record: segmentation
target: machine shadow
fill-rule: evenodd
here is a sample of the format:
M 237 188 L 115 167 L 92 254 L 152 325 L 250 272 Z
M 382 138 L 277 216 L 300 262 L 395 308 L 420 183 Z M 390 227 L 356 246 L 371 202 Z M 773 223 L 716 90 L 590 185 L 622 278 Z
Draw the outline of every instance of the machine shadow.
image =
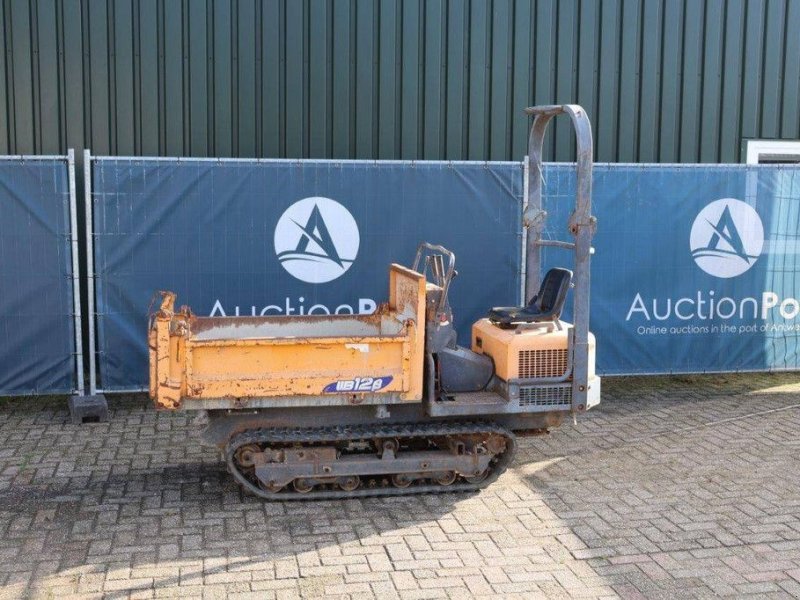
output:
M 607 585 L 615 584 L 613 569 L 603 561 L 614 556 L 658 551 L 648 543 L 648 528 L 640 522 L 645 507 L 658 519 L 662 514 L 679 516 L 698 481 L 729 471 L 731 481 L 747 481 L 748 463 L 733 459 L 723 464 L 713 459 L 742 444 L 753 445 L 761 426 L 750 433 L 754 399 L 759 411 L 776 409 L 793 400 L 782 388 L 794 381 L 792 374 L 655 378 L 610 378 L 605 382 L 602 405 L 545 436 L 520 439 L 516 457 L 508 472 L 484 492 L 326 501 L 266 502 L 243 493 L 228 474 L 215 449 L 200 446 L 189 415 L 154 411 L 143 396 L 111 398 L 112 420 L 107 424 L 71 426 L 63 402 L 47 401 L 33 409 L 16 402 L 0 407 L 0 431 L 15 449 L 14 457 L 0 456 L 0 528 L 5 534 L 0 553 L 18 556 L 19 573 L 11 572 L 6 584 L 32 585 L 33 592 L 49 590 L 57 579 L 119 579 L 121 590 L 103 590 L 104 597 L 125 597 L 141 585 L 150 588 L 198 585 L 213 581 L 236 581 L 236 575 L 269 572 L 274 579 L 283 568 L 298 585 L 324 584 L 325 570 L 353 559 L 395 561 L 386 551 L 409 536 L 443 535 L 442 524 L 492 517 L 492 511 L 524 509 L 571 540 L 565 561 Z M 663 531 L 677 547 L 689 549 L 707 544 L 703 531 L 683 532 Z M 533 520 L 516 533 L 539 543 Z M 706 509 L 698 497 L 697 515 Z M 597 559 L 590 565 L 584 560 L 589 554 Z
M 463 493 L 324 501 L 266 502 L 243 492 L 228 473 L 214 448 L 199 447 L 192 428 L 183 416 L 152 411 L 140 395 L 111 401 L 112 415 L 110 424 L 68 425 L 68 415 L 56 399 L 40 413 L 26 416 L 28 422 L 62 422 L 56 438 L 35 440 L 14 467 L 16 475 L 0 492 L 0 530 L 9 530 L 1 550 L 24 558 L 19 574 L 11 573 L 5 586 L 27 585 L 32 568 L 36 574 L 28 592 L 45 591 L 49 578 L 97 576 L 117 573 L 124 579 L 129 572 L 152 569 L 161 573 L 150 585 L 160 588 L 203 583 L 209 576 L 280 561 L 308 553 L 339 552 L 335 547 L 351 542 L 366 546 L 373 542 L 382 555 L 385 538 L 433 524 L 476 493 Z M 127 597 L 138 585 L 133 581 L 121 591 L 104 590 L 103 597 Z M 47 548 L 47 560 L 30 550 L 33 546 Z M 144 431 L 155 432 L 152 438 L 135 440 Z M 93 445 L 95 456 L 87 454 L 87 447 Z M 103 439 L 114 439 L 110 448 Z
M 181 572 L 155 578 L 151 586 L 157 589 L 197 585 L 229 573 L 262 569 L 265 563 L 293 562 L 304 553 L 337 553 L 340 546 L 349 542 L 378 545 L 369 551 L 384 555 L 383 540 L 437 521 L 452 511 L 453 505 L 476 494 L 470 493 L 364 499 L 280 502 L 269 502 L 247 495 L 235 484 L 221 464 L 182 464 L 158 467 L 126 476 L 112 476 L 105 481 L 92 483 L 78 493 L 80 500 L 64 502 L 50 493 L 18 495 L 10 505 L 14 518 L 34 516 L 33 506 L 56 506 L 52 523 L 56 529 L 47 538 L 48 553 L 59 558 L 57 575 L 119 572 L 123 575 L 129 565 L 132 572 L 179 564 Z M 138 587 L 134 581 L 118 592 L 104 592 L 104 598 L 126 598 Z M 112 554 L 93 554 L 93 547 L 124 546 Z M 76 528 L 76 523 L 96 522 L 90 537 Z M 108 526 L 99 526 L 103 514 L 108 514 Z

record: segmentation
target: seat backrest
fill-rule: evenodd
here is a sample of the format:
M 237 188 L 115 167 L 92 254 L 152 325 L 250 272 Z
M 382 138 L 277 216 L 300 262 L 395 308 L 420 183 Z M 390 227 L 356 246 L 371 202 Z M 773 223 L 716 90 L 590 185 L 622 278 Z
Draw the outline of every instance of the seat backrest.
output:
M 534 299 L 534 303 L 539 313 L 550 315 L 555 319 L 561 315 L 573 274 L 571 270 L 560 268 L 551 268 L 546 274 L 543 280 L 538 293 Z

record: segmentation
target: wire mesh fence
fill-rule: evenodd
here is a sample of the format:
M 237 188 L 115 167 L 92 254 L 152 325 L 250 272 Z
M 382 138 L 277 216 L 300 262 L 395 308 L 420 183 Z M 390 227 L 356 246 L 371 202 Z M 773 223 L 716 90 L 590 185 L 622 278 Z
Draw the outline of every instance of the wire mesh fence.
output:
M 450 296 L 464 343 L 468 343 L 470 323 L 484 314 L 487 306 L 516 302 L 519 286 L 522 185 L 520 163 L 362 161 L 323 161 L 154 159 L 103 157 L 90 159 L 91 183 L 87 198 L 92 220 L 89 254 L 94 260 L 89 267 L 97 328 L 92 354 L 97 359 L 98 373 L 91 377 L 92 387 L 108 391 L 143 389 L 147 382 L 146 326 L 154 293 L 167 288 L 178 293 L 178 302 L 188 304 L 200 315 L 299 315 L 373 312 L 388 296 L 388 266 L 394 262 L 409 266 L 421 241 L 440 243 L 457 253 L 459 274 Z
M 88 362 L 92 392 L 142 389 L 145 383 L 144 332 L 152 293 L 171 287 L 203 312 L 218 314 L 303 314 L 371 311 L 385 295 L 382 272 L 390 261 L 409 262 L 417 242 L 427 239 L 457 248 L 462 275 L 453 296 L 462 333 L 488 306 L 521 300 L 525 266 L 520 211 L 527 187 L 521 163 L 278 161 L 111 158 L 85 160 L 88 298 L 92 319 L 81 319 L 74 159 L 68 157 L 0 157 L 0 395 L 63 393 L 83 390 L 82 326 L 87 329 L 91 358 Z M 591 327 L 598 340 L 598 371 L 605 374 L 662 373 L 797 369 L 800 292 L 798 256 L 800 229 L 800 167 L 789 165 L 648 165 L 598 164 L 594 168 L 593 205 L 599 224 L 594 243 Z M 544 171 L 545 240 L 570 240 L 566 225 L 574 202 L 574 164 L 547 164 Z M 549 247 L 543 254 L 543 266 L 571 266 L 571 253 Z M 348 234 L 346 218 L 333 204 L 342 207 L 356 225 Z M 345 255 L 355 239 L 357 260 Z M 328 255 L 343 247 L 339 265 Z M 283 237 L 277 233 L 281 222 L 289 227 Z
M 78 242 L 75 221 L 75 185 L 74 158 L 71 150 L 69 156 L 0 156 L 0 392 L 1 396 L 80 392 L 83 386 L 82 345 L 80 341 L 80 302 L 77 263 Z
M 720 371 L 799 369 L 800 301 L 798 250 L 800 246 L 800 167 L 789 165 L 644 165 L 597 164 L 593 173 L 593 211 L 598 220 L 592 263 L 591 327 L 598 340 L 598 370 L 604 374 L 685 373 Z M 566 223 L 573 206 L 574 166 L 546 165 L 544 172 L 544 207 L 549 214 L 543 238 L 567 239 Z M 557 249 L 546 249 L 542 263 L 546 266 L 569 266 L 571 255 Z
M 142 389 L 146 382 L 145 328 L 152 292 L 169 287 L 201 313 L 250 315 L 369 311 L 385 296 L 383 270 L 391 261 L 408 262 L 418 241 L 428 239 L 456 248 L 462 277 L 457 281 L 453 303 L 462 333 L 491 306 L 523 300 L 524 271 L 538 266 L 523 264 L 525 236 L 519 219 L 528 175 L 520 163 L 429 163 L 357 161 L 276 161 L 104 158 L 91 161 L 92 188 L 87 199 L 94 214 L 91 237 L 96 301 L 97 340 L 92 349 L 106 391 Z M 597 164 L 593 176 L 593 211 L 598 219 L 592 263 L 591 329 L 598 339 L 597 371 L 606 375 L 799 369 L 798 326 L 800 295 L 797 278 L 800 219 L 800 168 L 795 166 Z M 566 225 L 574 204 L 574 164 L 545 164 L 544 172 L 545 239 L 572 241 Z M 330 247 L 348 247 L 330 229 L 347 228 L 346 222 L 315 201 L 293 213 L 289 209 L 308 197 L 335 200 L 356 223 L 357 261 L 342 250 L 342 264 L 330 266 Z M 572 253 L 556 248 L 544 250 L 542 268 L 571 265 Z M 281 222 L 289 226 L 286 240 L 277 233 Z M 316 260 L 308 276 L 301 264 Z

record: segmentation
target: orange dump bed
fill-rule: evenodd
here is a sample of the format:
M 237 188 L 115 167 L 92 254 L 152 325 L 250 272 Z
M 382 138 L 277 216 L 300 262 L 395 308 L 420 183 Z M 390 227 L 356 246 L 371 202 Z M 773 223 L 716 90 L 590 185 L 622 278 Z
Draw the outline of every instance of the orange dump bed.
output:
M 425 277 L 414 271 L 393 263 L 390 269 L 389 301 L 371 315 L 329 315 L 246 317 L 197 317 L 186 307 L 175 313 L 175 294 L 164 292 L 161 308 L 152 318 L 149 333 L 150 371 L 150 396 L 158 407 L 170 409 L 187 408 L 207 409 L 285 406 L 322 406 L 356 404 L 386 404 L 421 401 L 424 351 Z

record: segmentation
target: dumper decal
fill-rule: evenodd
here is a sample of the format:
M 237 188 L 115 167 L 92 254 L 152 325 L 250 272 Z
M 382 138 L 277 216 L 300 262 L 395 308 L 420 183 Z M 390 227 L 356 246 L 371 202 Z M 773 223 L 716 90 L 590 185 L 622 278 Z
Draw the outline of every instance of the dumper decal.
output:
M 330 383 L 323 389 L 323 393 L 356 392 L 375 392 L 389 385 L 393 379 L 392 375 L 382 377 L 356 377 L 352 379 L 342 380 Z

